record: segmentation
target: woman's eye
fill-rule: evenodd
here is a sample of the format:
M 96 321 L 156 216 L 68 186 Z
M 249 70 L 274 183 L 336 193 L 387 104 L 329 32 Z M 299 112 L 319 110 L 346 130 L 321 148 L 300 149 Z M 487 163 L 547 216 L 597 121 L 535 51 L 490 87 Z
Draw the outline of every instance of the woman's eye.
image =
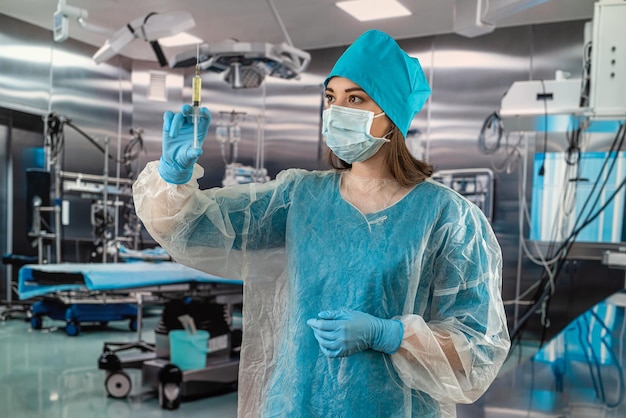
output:
M 358 104 L 363 103 L 363 99 L 357 96 L 350 96 L 349 101 L 351 103 Z
M 326 98 L 326 102 L 330 104 L 331 103 L 334 101 L 334 97 L 330 95 L 326 95 L 325 98 Z

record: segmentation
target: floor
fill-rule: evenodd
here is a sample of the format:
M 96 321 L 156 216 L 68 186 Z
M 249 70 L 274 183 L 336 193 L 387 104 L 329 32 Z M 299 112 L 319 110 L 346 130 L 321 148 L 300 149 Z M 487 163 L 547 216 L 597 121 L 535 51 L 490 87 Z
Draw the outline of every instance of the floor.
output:
M 91 417 L 140 418 L 175 417 L 236 418 L 237 392 L 184 402 L 174 411 L 162 410 L 152 389 L 143 387 L 139 370 L 128 369 L 133 386 L 129 397 L 121 400 L 108 397 L 104 384 L 106 373 L 98 368 L 98 362 L 104 342 L 133 342 L 138 340 L 137 333 L 130 331 L 128 322 L 111 322 L 105 327 L 82 327 L 80 335 L 72 338 L 65 333 L 64 322 L 44 318 L 42 330 L 33 330 L 21 315 L 15 315 L 15 319 L 0 322 L 0 418 L 78 418 Z M 154 342 L 154 330 L 160 317 L 154 314 L 144 317 L 142 339 L 147 342 Z
M 622 367 L 626 362 L 626 293 L 619 292 L 584 313 L 569 324 L 554 338 L 537 351 L 527 346 L 526 352 L 532 354 L 513 361 L 514 356 L 484 396 L 475 405 L 459 407 L 459 418 L 510 418 L 517 417 L 540 418 L 626 418 L 626 386 L 624 380 L 626 375 Z
M 139 370 L 128 369 L 132 383 L 130 397 L 121 400 L 108 397 L 104 384 L 106 374 L 96 366 L 105 342 L 133 342 L 138 340 L 138 333 L 129 330 L 128 322 L 111 322 L 105 327 L 83 327 L 79 336 L 71 337 L 66 334 L 63 322 L 45 318 L 42 330 L 33 330 L 24 315 L 17 315 L 12 319 L 0 322 L 0 418 L 14 418 L 153 417 L 183 417 L 223 418 L 236 417 L 237 393 L 233 392 L 183 402 L 178 409 L 171 411 L 161 409 L 153 389 L 143 385 Z M 626 416 L 624 374 L 621 368 L 625 358 L 626 298 L 619 297 L 600 304 L 577 319 L 538 352 L 534 344 L 528 343 L 517 348 L 495 382 L 483 397 L 474 404 L 458 406 L 458 418 L 507 418 L 511 417 L 546 418 L 617 418 Z M 154 329 L 159 320 L 159 310 L 145 313 L 141 338 L 147 342 L 154 342 Z

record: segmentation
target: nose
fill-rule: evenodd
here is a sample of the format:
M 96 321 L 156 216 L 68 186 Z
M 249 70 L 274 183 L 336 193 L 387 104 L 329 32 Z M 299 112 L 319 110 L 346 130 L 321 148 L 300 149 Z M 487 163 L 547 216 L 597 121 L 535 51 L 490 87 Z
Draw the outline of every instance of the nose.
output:
M 344 98 L 339 98 L 336 98 L 334 103 L 333 104 L 338 106 L 345 107 L 351 107 L 350 104 L 349 99 L 348 97 Z

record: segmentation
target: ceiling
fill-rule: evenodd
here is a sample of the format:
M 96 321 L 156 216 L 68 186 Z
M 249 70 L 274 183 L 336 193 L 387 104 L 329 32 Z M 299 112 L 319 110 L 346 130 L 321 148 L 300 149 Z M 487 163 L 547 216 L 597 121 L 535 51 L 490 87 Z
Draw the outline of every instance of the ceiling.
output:
M 66 0 L 66 4 L 88 11 L 86 23 L 116 31 L 131 21 L 153 12 L 186 11 L 192 14 L 196 23 L 195 27 L 187 31 L 209 43 L 218 42 L 227 39 L 235 39 L 242 42 L 261 42 L 278 43 L 286 40 L 284 35 L 273 13 L 269 2 L 274 5 L 294 46 L 306 50 L 347 45 L 367 29 L 375 28 L 385 31 L 397 39 L 413 38 L 438 34 L 453 33 L 454 8 L 455 0 L 400 0 L 413 14 L 407 17 L 367 22 L 358 22 L 333 4 L 338 0 L 88 0 Z M 526 0 L 526 4 L 538 4 L 523 11 L 495 22 L 496 27 L 502 27 L 585 19 L 592 19 L 595 0 Z M 52 17 L 57 7 L 57 0 L 0 0 L 0 13 L 48 29 L 52 29 Z M 70 19 L 69 37 L 99 47 L 106 41 L 107 35 L 82 28 L 75 19 Z M 133 59 L 155 61 L 155 55 L 145 42 L 135 41 L 122 50 L 121 54 Z M 481 0 L 488 3 L 511 3 L 520 0 Z M 177 52 L 165 49 L 166 54 Z M 470 2 L 479 0 L 461 0 Z

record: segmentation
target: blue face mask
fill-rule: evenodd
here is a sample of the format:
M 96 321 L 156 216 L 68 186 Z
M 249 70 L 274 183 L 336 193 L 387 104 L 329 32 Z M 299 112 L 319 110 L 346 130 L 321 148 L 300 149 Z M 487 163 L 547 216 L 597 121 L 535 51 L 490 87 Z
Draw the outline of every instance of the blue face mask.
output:
M 374 118 L 380 117 L 386 113 L 382 112 L 376 115 L 372 112 L 363 110 L 339 106 L 332 105 L 327 109 L 323 111 L 323 128 L 322 132 L 326 139 L 327 145 L 338 158 L 350 164 L 367 160 L 375 154 L 381 147 L 385 143 L 390 139 L 373 137 L 370 133 L 371 126 Z

